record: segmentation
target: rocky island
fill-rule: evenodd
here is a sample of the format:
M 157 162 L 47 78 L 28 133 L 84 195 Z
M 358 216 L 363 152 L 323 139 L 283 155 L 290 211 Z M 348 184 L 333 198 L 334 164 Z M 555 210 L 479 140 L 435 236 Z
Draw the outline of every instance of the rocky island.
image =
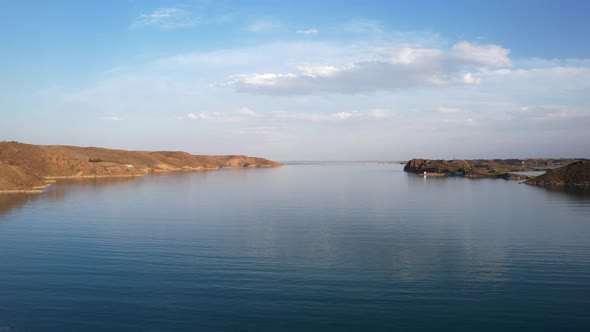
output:
M 520 174 L 514 174 L 513 172 L 545 171 L 578 162 L 588 163 L 581 159 L 499 159 L 449 160 L 412 159 L 404 166 L 404 171 L 421 175 L 432 176 L 464 176 L 470 178 L 500 178 L 512 180 L 526 180 L 533 177 Z
M 38 192 L 58 178 L 79 177 L 101 177 L 142 176 L 149 173 L 175 171 L 190 171 L 211 170 L 229 167 L 278 167 L 282 164 L 267 159 L 237 155 L 214 156 L 210 155 L 192 155 L 188 153 L 179 151 L 158 151 L 152 152 L 117 150 L 94 147 L 84 147 L 53 145 L 35 145 L 13 142 L 0 142 L 0 192 Z
M 524 182 L 528 184 L 544 186 L 582 186 L 586 187 L 590 186 L 590 161 L 577 161 L 566 166 L 548 171 L 544 174 Z

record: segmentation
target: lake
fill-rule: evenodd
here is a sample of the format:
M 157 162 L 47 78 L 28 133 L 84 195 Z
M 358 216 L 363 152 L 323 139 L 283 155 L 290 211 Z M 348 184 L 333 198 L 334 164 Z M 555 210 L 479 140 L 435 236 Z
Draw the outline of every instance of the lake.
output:
M 401 165 L 344 163 L 292 165 L 274 169 L 229 169 L 198 173 L 172 173 L 135 178 L 61 181 L 39 195 L 0 195 L 0 331 L 471 331 L 590 331 L 590 195 L 586 192 L 535 187 L 504 180 L 424 177 L 403 173 Z

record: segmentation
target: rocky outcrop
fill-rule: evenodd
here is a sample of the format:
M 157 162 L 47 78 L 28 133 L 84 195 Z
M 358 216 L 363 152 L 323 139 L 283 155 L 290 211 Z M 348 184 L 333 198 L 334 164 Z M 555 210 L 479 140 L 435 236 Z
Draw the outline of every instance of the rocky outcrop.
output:
M 484 159 L 466 160 L 450 160 L 412 159 L 404 166 L 404 171 L 411 173 L 422 174 L 433 176 L 464 176 L 470 178 L 500 178 L 508 180 L 526 180 L 532 177 L 520 174 L 515 174 L 512 172 L 532 171 L 545 170 L 549 167 L 554 167 L 572 162 L 576 162 L 576 159 L 498 159 L 488 160 Z
M 578 161 L 559 168 L 548 171 L 544 174 L 524 182 L 532 185 L 551 186 L 590 186 L 590 161 Z
M 47 179 L 67 177 L 105 177 L 128 176 L 141 176 L 148 173 L 172 171 L 217 169 L 227 167 L 277 167 L 282 165 L 267 159 L 236 155 L 225 156 L 193 155 L 185 152 L 173 151 L 163 151 L 151 152 L 118 150 L 90 147 L 60 146 L 50 146 L 34 145 L 10 142 L 0 142 L 0 191 L 8 192 L 31 191 L 38 190 L 47 185 Z
M 527 180 L 535 177 L 527 175 L 510 173 L 505 173 L 497 176 L 497 178 L 499 178 L 507 180 Z
M 454 160 L 450 161 L 442 160 L 418 159 L 412 159 L 405 165 L 404 170 L 406 172 L 421 174 L 425 173 L 442 174 L 446 174 L 453 175 L 459 172 L 465 172 L 470 168 L 469 163 L 464 160 Z

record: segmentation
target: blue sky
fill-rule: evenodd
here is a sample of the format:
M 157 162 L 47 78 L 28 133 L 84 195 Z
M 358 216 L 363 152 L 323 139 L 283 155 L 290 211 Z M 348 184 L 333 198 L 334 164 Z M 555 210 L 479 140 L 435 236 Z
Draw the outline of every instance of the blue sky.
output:
M 590 23 L 585 16 L 590 10 L 588 1 L 266 1 L 51 1 L 0 1 L 0 111 L 0 138 L 39 144 L 63 144 L 145 150 L 183 150 L 198 154 L 248 154 L 277 159 L 392 160 L 419 157 L 447 158 L 546 157 L 590 157 L 590 98 L 590 45 L 587 41 Z

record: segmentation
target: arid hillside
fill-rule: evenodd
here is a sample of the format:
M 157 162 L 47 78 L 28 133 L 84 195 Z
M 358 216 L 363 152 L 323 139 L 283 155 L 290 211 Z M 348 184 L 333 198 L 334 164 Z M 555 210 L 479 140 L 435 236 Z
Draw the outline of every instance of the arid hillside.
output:
M 22 191 L 37 190 L 47 185 L 47 180 L 52 178 L 69 177 L 120 176 L 140 176 L 148 173 L 170 171 L 192 171 L 223 168 L 228 167 L 277 167 L 282 165 L 266 159 L 237 155 L 222 156 L 194 155 L 178 151 L 159 151 L 151 152 L 116 150 L 93 147 L 88 147 L 36 145 L 10 142 L 0 142 L 0 191 Z
M 590 162 L 586 161 L 578 161 L 580 162 L 575 162 L 563 167 L 551 170 L 546 173 L 528 181 L 525 183 L 533 185 L 556 186 L 590 186 Z

